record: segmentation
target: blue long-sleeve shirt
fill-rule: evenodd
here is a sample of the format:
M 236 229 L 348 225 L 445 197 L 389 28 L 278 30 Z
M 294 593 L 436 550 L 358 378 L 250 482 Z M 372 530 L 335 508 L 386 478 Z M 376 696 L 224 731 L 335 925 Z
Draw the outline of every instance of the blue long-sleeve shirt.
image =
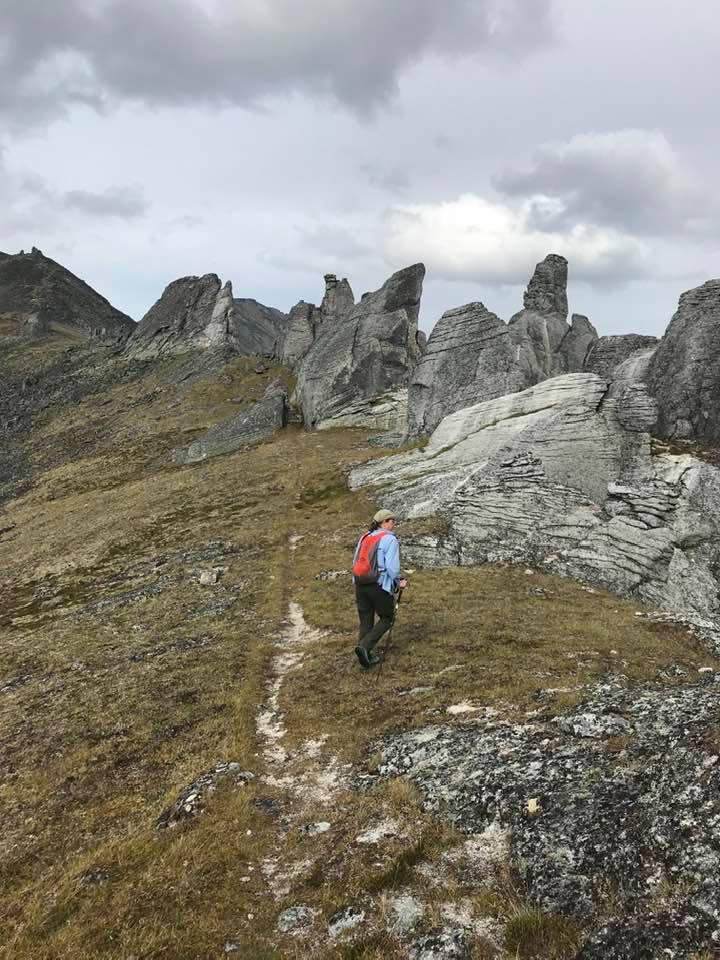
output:
M 401 570 L 400 559 L 400 546 L 397 538 L 392 532 L 388 532 L 380 539 L 377 550 L 377 561 L 379 573 L 378 582 L 382 589 L 389 593 L 394 593 L 397 588 Z M 363 538 L 361 538 L 356 546 L 353 561 L 357 559 L 358 552 Z

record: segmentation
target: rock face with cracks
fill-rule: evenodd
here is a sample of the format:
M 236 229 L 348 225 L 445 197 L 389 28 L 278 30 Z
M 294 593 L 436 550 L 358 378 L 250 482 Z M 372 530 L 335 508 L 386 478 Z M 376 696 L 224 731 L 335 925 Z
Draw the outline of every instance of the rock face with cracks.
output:
M 444 521 L 442 533 L 428 533 L 404 540 L 406 561 L 430 566 L 506 561 L 542 564 L 545 569 L 604 586 L 716 627 L 720 613 L 718 571 L 720 567 L 720 469 L 689 456 L 654 455 L 649 431 L 657 416 L 654 403 L 640 382 L 613 384 L 593 374 L 572 374 L 545 381 L 528 390 L 460 410 L 444 419 L 424 449 L 376 461 L 355 469 L 349 477 L 352 488 L 370 485 L 378 488 L 378 499 L 405 518 L 439 517 Z
M 40 337 L 56 332 L 113 343 L 122 342 L 134 331 L 135 323 L 132 319 L 114 308 L 107 300 L 62 266 L 33 248 L 31 253 L 14 255 L 0 254 L 0 319 L 14 324 L 17 335 Z
M 377 291 L 366 295 L 351 309 L 349 296 L 332 287 L 326 295 L 319 325 L 315 325 L 312 345 L 296 367 L 297 383 L 295 398 L 307 426 L 319 428 L 331 426 L 363 426 L 372 429 L 399 429 L 399 419 L 405 429 L 406 399 L 393 400 L 393 395 L 406 390 L 411 372 L 420 357 L 417 335 L 417 322 L 425 268 L 421 263 L 397 272 Z M 309 338 L 309 326 L 301 326 L 313 322 L 313 317 L 303 320 L 301 313 L 292 319 L 303 321 L 293 328 L 297 342 L 306 343 Z M 329 318 L 322 317 L 326 305 L 336 311 Z M 388 414 L 388 404 L 398 412 Z
M 574 313 L 571 324 L 567 324 L 567 260 L 551 254 L 538 265 L 525 295 L 525 308 L 506 324 L 481 303 L 472 303 L 445 313 L 433 330 L 410 382 L 408 404 L 408 436 L 417 437 L 431 432 L 446 415 L 484 400 L 489 400 L 522 390 L 554 375 L 582 370 L 588 347 L 597 340 L 597 333 L 586 317 Z
M 678 309 L 650 361 L 646 376 L 649 388 L 658 401 L 658 432 L 660 436 L 672 438 L 690 438 L 712 443 L 720 442 L 720 280 L 712 280 L 681 295 Z
M 509 834 L 509 856 L 523 878 L 531 898 L 543 911 L 574 916 L 590 928 L 578 956 L 585 959 L 674 956 L 677 960 L 720 948 L 720 903 L 717 880 L 720 869 L 720 761 L 717 734 L 720 722 L 720 674 L 709 674 L 704 680 L 679 687 L 659 682 L 638 687 L 618 676 L 596 686 L 572 714 L 557 719 L 542 713 L 521 723 L 492 718 L 461 726 L 440 725 L 386 737 L 376 745 L 382 753 L 381 776 L 405 776 L 420 788 L 426 809 L 438 813 L 480 842 L 493 831 L 502 830 Z

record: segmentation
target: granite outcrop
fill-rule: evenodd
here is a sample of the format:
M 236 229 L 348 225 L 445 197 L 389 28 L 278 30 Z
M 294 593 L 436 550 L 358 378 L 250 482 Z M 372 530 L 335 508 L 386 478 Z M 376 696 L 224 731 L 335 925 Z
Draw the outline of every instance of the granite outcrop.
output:
M 217 274 L 208 274 L 201 277 L 191 276 L 178 279 L 169 284 L 161 297 L 141 320 L 127 344 L 127 353 L 135 359 L 149 359 L 206 350 L 217 350 L 239 355 L 276 356 L 280 351 L 289 318 L 280 311 L 263 305 L 252 299 L 235 299 L 231 282 L 223 284 Z
M 326 274 L 324 278 L 325 284 L 325 293 L 320 308 L 314 304 L 301 301 L 292 308 L 289 315 L 285 334 L 279 356 L 283 364 L 294 370 L 306 356 L 324 324 L 345 318 L 353 311 L 355 304 L 354 294 L 347 278 L 338 281 L 336 274 Z
M 447 414 L 484 400 L 491 400 L 526 388 L 545 379 L 565 373 L 581 371 L 589 348 L 597 339 L 597 333 L 587 317 L 573 313 L 571 324 L 567 323 L 567 260 L 552 253 L 537 265 L 524 297 L 524 309 L 513 316 L 507 324 L 478 301 L 446 312 L 435 326 L 410 382 L 408 405 L 408 437 L 414 438 L 430 433 Z
M 650 433 L 657 415 L 656 404 L 640 381 L 615 384 L 594 374 L 577 373 L 550 379 L 529 389 L 457 411 L 443 420 L 424 449 L 377 460 L 356 469 L 350 475 L 350 487 L 374 486 L 383 502 L 405 519 L 438 517 L 442 531 L 404 539 L 407 561 L 423 565 L 461 565 L 500 561 L 529 563 L 594 584 L 709 624 L 720 624 L 718 568 L 720 564 L 720 469 L 690 456 L 655 451 Z
M 421 352 L 417 336 L 417 323 L 425 268 L 420 263 L 395 273 L 378 291 L 364 295 L 358 304 L 352 304 L 349 286 L 330 284 L 318 316 L 301 305 L 291 316 L 285 354 L 294 356 L 297 384 L 294 399 L 302 413 L 306 426 L 320 429 L 338 426 L 361 426 L 371 430 L 405 432 L 408 381 Z M 311 343 L 303 356 L 299 345 Z

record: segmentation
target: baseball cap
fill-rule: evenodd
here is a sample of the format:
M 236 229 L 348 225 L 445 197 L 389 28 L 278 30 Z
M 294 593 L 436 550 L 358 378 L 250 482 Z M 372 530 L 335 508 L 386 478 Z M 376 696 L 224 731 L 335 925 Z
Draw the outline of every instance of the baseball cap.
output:
M 386 509 L 381 509 L 374 515 L 373 520 L 378 523 L 381 523 L 387 520 L 391 519 L 395 519 L 395 515 L 393 512 Z

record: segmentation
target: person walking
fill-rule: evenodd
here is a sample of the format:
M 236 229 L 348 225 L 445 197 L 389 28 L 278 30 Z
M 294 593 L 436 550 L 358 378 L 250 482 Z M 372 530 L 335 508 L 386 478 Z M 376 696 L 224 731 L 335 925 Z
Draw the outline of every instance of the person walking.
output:
M 372 653 L 373 648 L 392 626 L 395 614 L 397 592 L 407 587 L 407 580 L 401 576 L 400 545 L 394 532 L 396 524 L 394 512 L 382 508 L 375 514 L 370 529 L 358 540 L 353 559 L 353 577 L 359 621 L 359 642 L 354 651 L 363 669 L 368 669 L 380 662 L 380 658 Z

